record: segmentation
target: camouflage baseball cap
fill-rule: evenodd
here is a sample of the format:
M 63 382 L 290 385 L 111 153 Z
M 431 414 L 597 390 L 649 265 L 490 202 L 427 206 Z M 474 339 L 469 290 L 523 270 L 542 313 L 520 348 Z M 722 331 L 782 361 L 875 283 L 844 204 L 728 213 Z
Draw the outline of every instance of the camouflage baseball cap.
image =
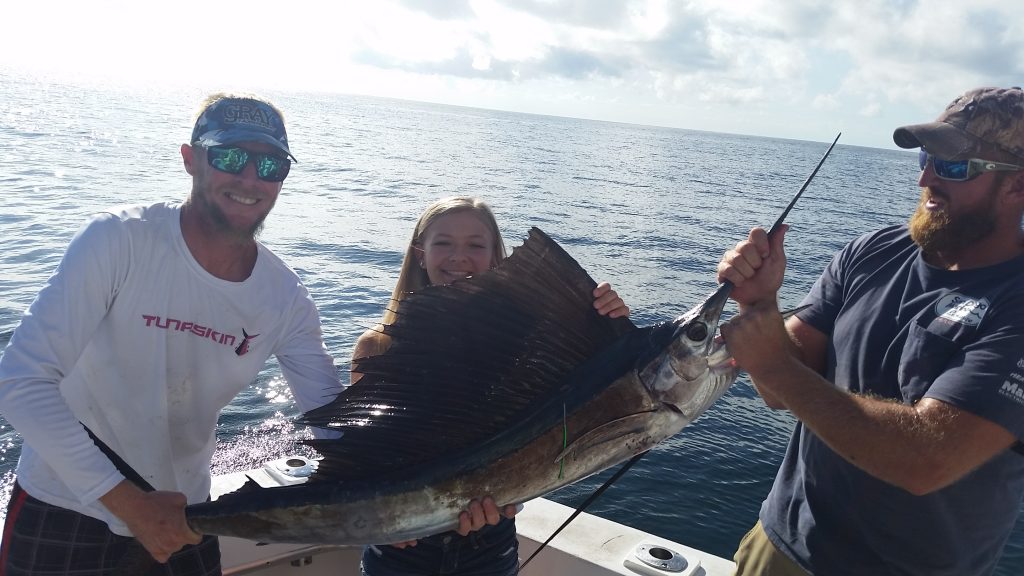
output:
M 273 146 L 295 160 L 289 149 L 284 122 L 280 112 L 267 102 L 255 98 L 245 97 L 226 97 L 217 100 L 207 106 L 197 118 L 190 143 L 209 147 L 246 142 L 262 142 Z
M 997 161 L 1024 163 L 1024 92 L 1019 87 L 1005 88 L 986 87 L 968 91 L 954 100 L 934 122 L 901 127 L 895 130 L 893 137 L 895 143 L 902 148 L 912 148 L 923 147 L 936 156 L 946 160 L 962 160 L 970 158 L 979 158 Z

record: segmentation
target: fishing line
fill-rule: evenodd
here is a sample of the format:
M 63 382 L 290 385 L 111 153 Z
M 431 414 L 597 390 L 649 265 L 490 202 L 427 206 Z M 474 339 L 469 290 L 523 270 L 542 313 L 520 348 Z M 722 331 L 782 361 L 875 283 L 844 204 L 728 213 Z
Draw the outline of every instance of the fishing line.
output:
M 600 487 L 592 494 L 544 541 L 518 568 L 517 574 L 522 571 L 531 560 L 539 554 L 541 550 L 545 548 L 551 540 L 557 536 L 560 532 L 602 494 L 627 471 L 648 452 L 644 451 L 634 456 Z
M 560 468 L 558 476 L 558 479 L 562 479 L 563 477 L 565 459 L 564 455 L 567 444 L 567 432 L 566 411 L 566 407 L 563 402 L 563 443 L 562 450 L 563 456 L 560 460 Z

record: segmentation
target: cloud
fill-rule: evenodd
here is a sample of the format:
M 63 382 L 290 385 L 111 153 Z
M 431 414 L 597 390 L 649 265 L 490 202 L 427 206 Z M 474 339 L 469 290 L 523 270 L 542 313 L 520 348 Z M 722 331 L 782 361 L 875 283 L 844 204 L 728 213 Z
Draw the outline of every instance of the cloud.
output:
M 414 11 L 420 11 L 433 18 L 441 20 L 462 19 L 472 17 L 473 13 L 471 2 L 456 0 L 447 0 L 440 2 L 433 0 L 401 0 L 399 4 Z
M 553 76 L 568 79 L 624 79 L 646 83 L 668 98 L 675 92 L 688 93 L 694 83 L 712 83 L 719 91 L 751 95 L 728 100 L 745 101 L 768 89 L 766 84 L 797 79 L 808 65 L 799 47 L 786 42 L 786 33 L 775 24 L 765 25 L 744 12 L 721 11 L 718 5 L 698 2 L 674 4 L 659 1 L 602 3 L 603 10 L 595 10 L 593 3 L 576 1 L 554 2 L 510 0 L 457 3 L 459 19 L 447 12 L 434 31 L 420 13 L 408 16 L 420 31 L 416 45 L 403 40 L 411 36 L 398 30 L 410 27 L 391 18 L 387 26 L 392 32 L 365 43 L 355 56 L 362 63 L 404 71 L 524 82 Z M 422 11 L 423 2 L 404 1 L 401 6 Z
M 12 3 L 5 14 L 15 25 L 0 36 L 0 65 L 39 65 L 78 71 L 103 68 L 133 79 L 183 78 L 233 84 L 266 80 L 283 89 L 322 89 L 551 113 L 562 113 L 613 120 L 798 137 L 825 124 L 844 125 L 844 137 L 868 139 L 905 120 L 932 117 L 956 95 L 976 85 L 1019 85 L 1024 77 L 1024 13 L 1015 2 L 980 0 L 966 3 L 949 0 L 859 0 L 855 3 L 818 0 L 607 0 L 375 0 L 371 2 L 322 3 L 297 0 L 286 9 L 268 0 L 250 0 L 245 23 L 184 34 L 200 11 L 209 21 L 230 22 L 238 16 L 237 7 L 194 0 L 177 0 L 174 11 L 158 2 L 38 0 Z M 231 62 L 210 56 L 213 45 Z
M 620 112 L 610 120 L 650 122 L 653 110 L 684 112 L 669 113 L 672 124 L 690 126 L 707 118 L 742 121 L 737 131 L 769 133 L 815 129 L 821 123 L 845 125 L 852 138 L 872 138 L 889 132 L 913 108 L 915 118 L 932 116 L 957 94 L 978 84 L 1018 85 L 1024 73 L 1024 13 L 1010 3 L 981 0 L 968 4 L 946 0 L 859 0 L 855 3 L 794 0 L 775 2 L 768 0 L 633 0 L 613 2 L 578 0 L 474 0 L 439 3 L 422 0 L 380 1 L 352 33 L 354 60 L 362 65 L 413 77 L 447 78 L 488 83 L 483 91 L 493 102 L 528 101 L 535 105 L 546 99 L 556 111 L 569 94 L 584 95 L 586 106 L 577 107 L 578 114 Z M 873 127 L 863 121 L 869 117 L 886 128 Z
M 850 58 L 851 69 L 844 82 L 843 91 L 863 98 L 876 97 L 888 102 L 909 102 L 939 110 L 958 93 L 981 84 L 1011 85 L 1020 82 L 1024 69 L 1024 13 L 1016 6 L 984 0 L 967 4 L 945 0 L 929 2 L 888 2 L 869 0 L 855 5 L 838 3 L 824 41 Z
M 812 101 L 812 107 L 819 110 L 831 111 L 839 109 L 841 105 L 840 100 L 835 94 L 817 94 Z
M 879 115 L 881 111 L 881 103 L 874 101 L 869 101 L 861 107 L 858 113 L 862 116 L 867 117 L 875 117 Z
M 624 63 L 614 62 L 615 58 L 604 55 L 600 56 L 579 49 L 552 48 L 545 56 L 536 68 L 537 72 L 572 79 L 582 79 L 596 76 L 615 77 L 621 76 Z

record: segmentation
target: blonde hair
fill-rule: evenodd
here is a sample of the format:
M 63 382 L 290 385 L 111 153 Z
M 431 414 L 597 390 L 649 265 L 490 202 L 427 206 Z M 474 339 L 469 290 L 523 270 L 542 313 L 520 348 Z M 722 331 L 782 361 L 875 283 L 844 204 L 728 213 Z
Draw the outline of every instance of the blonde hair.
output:
M 454 213 L 468 211 L 476 213 L 489 229 L 493 237 L 492 265 L 496 265 L 506 257 L 506 250 L 495 217 L 489 206 L 480 199 L 472 197 L 448 197 L 436 201 L 425 210 L 417 222 L 406 250 L 397 283 L 394 289 L 389 303 L 384 312 L 381 322 L 386 325 L 394 322 L 400 302 L 410 293 L 430 285 L 430 281 L 426 270 L 419 266 L 422 237 L 429 226 L 439 218 Z

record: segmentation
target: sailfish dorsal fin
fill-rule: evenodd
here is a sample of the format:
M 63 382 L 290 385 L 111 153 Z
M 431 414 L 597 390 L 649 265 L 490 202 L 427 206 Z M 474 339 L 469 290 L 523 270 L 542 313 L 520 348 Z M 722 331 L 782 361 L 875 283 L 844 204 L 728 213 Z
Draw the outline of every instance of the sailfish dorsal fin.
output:
M 312 480 L 366 479 L 421 465 L 487 440 L 524 417 L 531 405 L 555 392 L 573 369 L 635 326 L 626 318 L 611 319 L 598 314 L 593 306 L 594 281 L 566 251 L 539 229 L 532 228 L 526 241 L 495 269 L 447 286 L 431 286 L 403 298 L 395 322 L 383 328 L 393 343 L 384 354 L 353 360 L 355 369 L 365 376 L 327 405 L 305 414 L 300 422 L 343 432 L 342 439 L 306 441 L 324 456 Z

